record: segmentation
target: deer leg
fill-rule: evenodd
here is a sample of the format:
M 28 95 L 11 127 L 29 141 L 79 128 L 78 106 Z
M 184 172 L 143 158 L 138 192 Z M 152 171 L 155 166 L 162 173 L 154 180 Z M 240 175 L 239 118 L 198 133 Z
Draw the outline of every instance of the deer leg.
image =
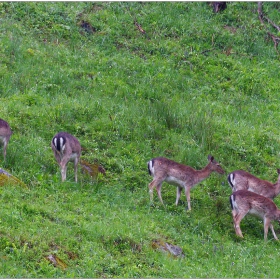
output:
M 62 181 L 63 183 L 66 179 L 67 164 L 66 166 L 66 164 L 64 165 L 61 164 L 61 173 Z
M 62 181 L 63 183 L 66 179 L 67 165 L 67 164 L 70 159 L 70 157 L 65 157 L 61 160 L 60 164 L 61 170 Z
M 4 159 L 5 162 L 6 158 L 6 152 L 7 144 L 4 139 L 3 153 Z
M 272 232 L 275 239 L 276 240 L 278 240 L 278 237 L 276 235 L 272 224 L 270 224 L 270 228 Z
M 3 143 L 3 150 L 4 162 L 6 159 L 6 152 L 8 141 L 6 137 L 5 137 L 2 139 Z
M 242 232 L 240 228 L 240 223 L 241 221 L 247 213 L 241 214 L 242 213 L 237 213 L 233 208 L 232 213 L 234 224 L 234 226 L 236 234 L 237 235 L 243 238 L 243 236 Z
M 57 150 L 56 152 L 55 150 L 54 155 L 58 164 L 59 165 L 62 179 L 62 181 L 64 181 L 66 177 L 66 174 L 64 179 L 64 168 L 62 164 L 62 160 L 61 155 Z
M 264 240 L 267 240 L 268 227 L 270 226 L 270 220 L 268 218 L 264 217 Z
M 156 188 L 158 195 L 159 198 L 162 204 L 164 205 L 161 194 L 161 190 L 162 184 L 160 184 L 162 183 L 158 184 Z
M 188 206 L 188 210 L 191 210 L 190 195 L 190 189 L 192 188 L 188 187 L 185 187 L 185 193 L 187 200 Z
M 75 175 L 75 181 L 77 184 L 77 175 L 78 167 L 77 169 L 78 165 L 79 159 L 77 156 L 74 161 L 74 165 Z
M 176 203 L 175 203 L 177 207 L 181 194 L 182 188 L 178 186 L 177 189 Z
M 161 195 L 161 191 L 162 181 L 154 179 L 149 185 L 150 200 L 152 203 L 153 199 L 153 187 L 154 189 L 155 185 L 157 190 L 158 196 L 162 204 L 164 205 Z
M 150 198 L 150 202 L 153 202 L 153 193 L 154 183 L 154 179 L 149 185 L 149 190 Z
M 271 225 L 271 220 L 269 218 L 265 217 L 264 218 L 264 240 L 268 240 L 267 239 L 268 230 L 269 226 L 275 239 L 278 240 L 277 236 L 276 236 L 272 223 Z

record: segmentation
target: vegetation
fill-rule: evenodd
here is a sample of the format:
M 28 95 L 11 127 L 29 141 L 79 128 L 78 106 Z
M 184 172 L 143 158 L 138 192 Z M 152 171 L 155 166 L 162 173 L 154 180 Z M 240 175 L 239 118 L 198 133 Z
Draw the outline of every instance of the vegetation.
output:
M 25 183 L 29 189 L 16 185 L 7 185 L 0 188 L 1 207 L 0 222 L 0 259 L 1 277 L 6 278 L 268 278 L 279 278 L 278 264 L 280 245 L 269 232 L 269 241 L 264 243 L 262 221 L 247 216 L 241 223 L 244 240 L 235 237 L 229 202 L 230 189 L 226 176 L 212 175 L 191 191 L 192 211 L 186 211 L 185 196 L 175 208 L 176 187 L 163 184 L 162 193 L 166 208 L 161 205 L 155 194 L 152 206 L 149 201 L 148 184 L 152 179 L 147 172 L 146 164 L 152 157 L 163 156 L 199 169 L 206 165 L 208 154 L 212 154 L 228 173 L 236 169 L 244 169 L 263 179 L 276 182 L 280 148 L 279 135 L 279 55 L 258 18 L 257 4 L 253 2 L 231 2 L 223 12 L 215 14 L 207 2 L 3 2 L 0 5 L 0 105 L 0 117 L 9 122 L 13 131 L 5 164 L 0 157 L 2 167 Z M 79 139 L 83 148 L 82 159 L 90 163 L 97 162 L 105 168 L 106 174 L 93 179 L 80 171 L 78 177 L 79 182 L 75 185 L 73 165 L 69 164 L 66 182 L 62 184 L 59 169 L 49 146 L 52 138 L 58 131 L 67 131 Z M 182 247 L 184 257 L 174 257 L 156 248 L 155 242 L 166 242 Z M 280 4 L 276 2 L 266 2 L 262 8 L 278 25 Z M 275 225 L 276 234 L 280 234 L 279 226 Z M 274 200 L 280 207 L 280 198 Z

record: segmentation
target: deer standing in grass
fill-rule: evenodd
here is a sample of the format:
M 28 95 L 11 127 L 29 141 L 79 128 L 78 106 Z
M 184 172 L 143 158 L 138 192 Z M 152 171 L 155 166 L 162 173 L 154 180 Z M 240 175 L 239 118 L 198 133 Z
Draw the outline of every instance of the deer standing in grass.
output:
M 163 157 L 154 158 L 148 162 L 148 170 L 150 175 L 153 176 L 153 181 L 149 185 L 150 199 L 152 203 L 153 199 L 153 189 L 155 186 L 160 200 L 163 205 L 164 205 L 161 194 L 161 188 L 164 181 L 172 185 L 177 186 L 177 191 L 176 204 L 177 206 L 181 195 L 182 188 L 184 189 L 187 200 L 188 206 L 188 210 L 191 210 L 190 195 L 190 190 L 196 185 L 208 177 L 212 172 L 216 172 L 220 174 L 224 174 L 224 171 L 218 162 L 214 160 L 213 156 L 209 155 L 208 158 L 209 163 L 201 170 L 196 170 L 189 166 L 184 165 L 168 159 Z
M 240 228 L 240 223 L 242 219 L 247 215 L 245 214 L 250 214 L 254 215 L 263 219 L 264 225 L 264 238 L 266 241 L 269 226 L 271 230 L 275 239 L 278 240 L 278 239 L 274 231 L 273 225 L 271 223 L 272 220 L 280 221 L 280 211 L 272 200 L 261 195 L 245 190 L 238 190 L 240 191 L 233 192 L 230 197 L 230 201 L 231 205 L 235 231 L 237 235 L 243 238 L 243 235 Z
M 65 132 L 60 132 L 54 136 L 52 140 L 51 145 L 55 157 L 59 165 L 61 170 L 62 182 L 66 180 L 66 177 L 67 165 L 69 161 L 74 161 L 75 179 L 76 183 L 77 181 L 77 169 L 81 153 L 81 146 L 77 138 L 72 135 Z
M 228 176 L 228 181 L 233 191 L 243 190 L 247 190 L 261 195 L 270 198 L 270 199 L 274 199 L 280 192 L 280 169 L 277 169 L 278 175 L 278 181 L 274 184 L 268 181 L 260 179 L 247 172 L 243 170 L 237 170 L 233 172 L 231 172 Z
M 12 134 L 12 133 L 11 129 L 9 125 L 5 120 L 1 119 L 0 120 L 0 140 L 3 144 L 3 150 L 4 162 L 6 159 L 6 151 L 9 140 Z

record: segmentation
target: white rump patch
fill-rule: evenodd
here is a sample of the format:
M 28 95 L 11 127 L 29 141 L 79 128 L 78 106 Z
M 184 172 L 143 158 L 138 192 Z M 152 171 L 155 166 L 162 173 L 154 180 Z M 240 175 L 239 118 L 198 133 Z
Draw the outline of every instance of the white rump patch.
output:
M 154 176 L 154 171 L 153 162 L 151 159 L 148 163 L 149 169 L 151 173 L 152 176 Z
M 232 186 L 234 187 L 235 185 L 234 175 L 232 174 L 229 175 L 230 181 Z
M 230 196 L 231 202 L 233 209 L 238 209 L 238 206 L 235 200 L 233 195 Z
M 54 145 L 57 149 L 57 138 L 55 136 L 54 141 Z
M 61 151 L 64 151 L 65 147 L 65 145 L 63 145 L 63 139 L 61 136 L 59 140 L 60 140 L 60 145 Z

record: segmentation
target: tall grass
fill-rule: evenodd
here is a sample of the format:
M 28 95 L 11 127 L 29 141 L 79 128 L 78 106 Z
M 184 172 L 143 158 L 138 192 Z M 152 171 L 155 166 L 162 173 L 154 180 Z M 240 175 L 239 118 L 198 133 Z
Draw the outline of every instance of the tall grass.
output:
M 276 170 L 279 166 L 278 109 L 278 56 L 259 22 L 256 11 L 256 3 L 231 2 L 223 13 L 214 14 L 206 2 L 67 2 L 42 3 L 4 2 L 0 4 L 1 25 L 0 30 L 0 117 L 8 121 L 13 131 L 7 152 L 7 162 L 0 160 L 2 166 L 28 185 L 28 190 L 18 186 L 4 186 L 0 188 L 2 206 L 0 218 L 0 276 L 6 278 L 278 278 L 277 263 L 280 247 L 272 238 L 264 244 L 262 222 L 250 217 L 243 220 L 241 225 L 245 238 L 241 240 L 235 236 L 228 199 L 231 191 L 225 176 L 213 175 L 191 191 L 192 211 L 186 212 L 185 195 L 181 199 L 179 206 L 175 207 L 176 188 L 167 184 L 163 185 L 162 194 L 166 207 L 162 207 L 156 195 L 152 207 L 149 200 L 148 183 L 152 180 L 147 171 L 147 161 L 154 157 L 164 156 L 199 169 L 206 165 L 209 153 L 229 172 L 235 169 L 245 169 L 266 180 L 276 181 Z M 69 163 L 66 182 L 62 184 L 59 170 L 50 146 L 51 139 L 58 131 L 68 131 L 79 139 L 83 148 L 82 159 L 92 163 L 97 162 L 106 169 L 106 174 L 93 179 L 79 170 L 78 185 L 74 183 L 73 164 Z M 176 258 L 158 249 L 155 241 L 175 244 L 183 249 L 184 257 Z M 267 13 L 273 18 L 278 7 L 275 3 L 265 3 Z M 51 255 L 58 257 L 64 265 L 55 267 L 47 258 Z M 91 24 L 94 32 L 90 34 L 80 27 L 82 20 Z M 140 25 L 144 33 L 137 28 L 135 21 Z

